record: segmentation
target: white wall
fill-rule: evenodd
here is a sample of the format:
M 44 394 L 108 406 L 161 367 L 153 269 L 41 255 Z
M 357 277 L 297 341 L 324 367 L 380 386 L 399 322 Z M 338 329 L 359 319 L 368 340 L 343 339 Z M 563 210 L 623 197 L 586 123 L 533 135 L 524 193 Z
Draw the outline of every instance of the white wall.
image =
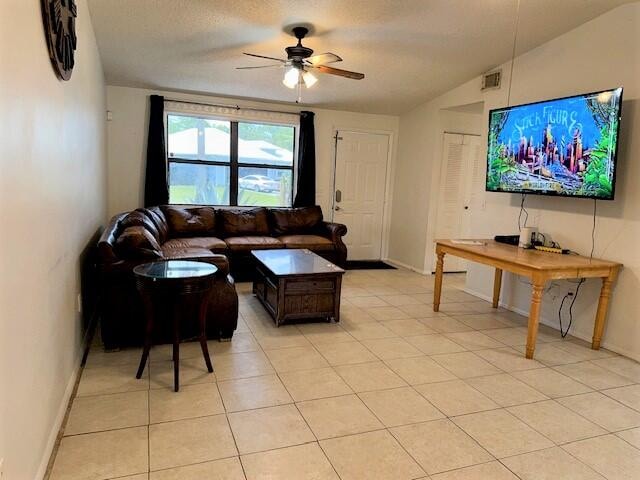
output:
M 608 325 L 602 345 L 640 360 L 640 298 L 640 252 L 637 247 L 640 234 L 640 189 L 635 185 L 640 173 L 638 158 L 640 147 L 640 1 L 615 9 L 517 58 L 514 64 L 511 104 L 516 104 L 598 90 L 623 85 L 625 89 L 616 200 L 612 202 L 599 201 L 595 256 L 622 262 L 625 266 L 614 289 Z M 481 93 L 479 77 L 400 117 L 400 138 L 392 219 L 392 238 L 389 255 L 419 270 L 431 271 L 433 263 L 433 223 L 440 166 L 440 139 L 439 112 L 444 108 L 484 101 L 483 136 L 487 134 L 487 117 L 489 109 L 507 105 L 509 64 L 503 66 L 503 89 Z M 588 255 L 591 244 L 591 217 L 593 202 L 589 200 L 529 196 L 526 201 L 530 212 L 530 224 L 551 235 L 565 247 Z M 508 194 L 487 193 L 485 210 L 473 216 L 473 231 L 477 237 L 490 237 L 499 233 L 516 233 L 520 197 Z M 576 304 L 573 332 L 582 338 L 591 339 L 599 282 L 591 279 L 585 283 Z M 511 276 L 506 276 L 501 300 L 511 308 L 526 312 L 529 308 L 529 287 Z M 543 322 L 557 327 L 557 311 L 561 297 L 576 285 L 560 282 L 544 297 Z M 492 272 L 484 267 L 471 266 L 466 288 L 487 297 L 491 294 Z
M 439 115 L 440 129 L 442 132 L 475 135 L 481 135 L 484 124 L 484 117 L 483 106 L 480 104 L 480 111 L 476 113 L 468 112 L 464 112 L 442 109 Z
M 477 134 L 481 133 L 483 115 L 449 111 L 448 108 L 485 101 L 478 94 L 478 82 L 474 80 L 466 84 L 453 94 L 447 93 L 401 116 L 392 213 L 391 218 L 391 236 L 388 257 L 396 263 L 420 272 L 430 272 L 431 265 L 425 263 L 426 238 L 433 236 L 428 218 L 435 218 L 435 204 L 440 178 L 439 162 L 442 150 L 443 133 L 446 131 L 460 133 Z
M 2 148 L 0 175 L 0 442 L 0 458 L 4 458 L 4 478 L 12 480 L 34 480 L 42 477 L 73 386 L 81 352 L 81 321 L 76 309 L 76 295 L 79 291 L 79 255 L 104 220 L 106 213 L 106 191 L 105 90 L 102 70 L 86 1 L 78 1 L 78 45 L 76 66 L 70 82 L 59 81 L 53 71 L 45 42 L 39 0 L 3 0 L 0 4 L 0 142 Z
M 191 95 L 172 92 L 113 86 L 107 86 L 107 109 L 112 112 L 113 120 L 108 123 L 108 209 L 109 215 L 134 209 L 142 205 L 148 121 L 148 95 L 159 94 L 169 98 L 250 107 L 289 111 L 311 110 L 315 112 L 317 202 L 321 205 L 326 218 L 330 218 L 333 182 L 334 150 L 334 129 L 362 129 L 378 131 L 388 131 L 394 136 L 392 158 L 395 157 L 395 147 L 399 125 L 399 118 L 394 116 L 367 114 L 274 104 L 251 102 L 225 98 Z

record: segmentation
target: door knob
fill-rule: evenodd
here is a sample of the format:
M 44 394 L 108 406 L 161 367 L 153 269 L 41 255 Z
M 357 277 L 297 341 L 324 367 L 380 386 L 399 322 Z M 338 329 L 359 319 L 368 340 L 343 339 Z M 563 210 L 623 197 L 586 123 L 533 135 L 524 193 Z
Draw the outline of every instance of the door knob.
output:
M 336 190 L 335 193 L 335 198 L 336 202 L 341 202 L 341 197 L 342 193 L 341 190 Z

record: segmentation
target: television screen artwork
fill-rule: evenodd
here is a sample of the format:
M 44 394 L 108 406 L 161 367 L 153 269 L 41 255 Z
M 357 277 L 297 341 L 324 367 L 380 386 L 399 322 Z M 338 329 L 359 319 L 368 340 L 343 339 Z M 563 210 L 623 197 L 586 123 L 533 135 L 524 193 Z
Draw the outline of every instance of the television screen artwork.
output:
M 622 93 L 622 88 L 523 105 L 491 110 L 489 116 L 489 130 L 486 184 L 487 191 L 613 199 L 615 188 L 616 160 Z

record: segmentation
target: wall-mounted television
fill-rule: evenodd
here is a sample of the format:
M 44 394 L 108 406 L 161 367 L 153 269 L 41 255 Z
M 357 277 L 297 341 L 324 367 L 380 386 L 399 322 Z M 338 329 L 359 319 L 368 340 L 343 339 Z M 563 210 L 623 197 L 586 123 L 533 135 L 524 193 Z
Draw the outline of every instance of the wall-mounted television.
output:
M 489 116 L 486 186 L 486 191 L 606 199 L 614 199 L 619 125 L 621 116 L 622 87 L 603 91 L 491 110 Z

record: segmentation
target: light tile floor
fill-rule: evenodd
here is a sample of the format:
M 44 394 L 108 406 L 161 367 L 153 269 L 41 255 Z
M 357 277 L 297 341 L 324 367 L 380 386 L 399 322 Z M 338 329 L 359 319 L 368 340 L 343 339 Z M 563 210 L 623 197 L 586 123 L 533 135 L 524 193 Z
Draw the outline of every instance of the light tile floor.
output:
M 278 329 L 252 294 L 249 283 L 238 284 L 241 316 L 232 343 L 209 342 L 215 373 L 207 374 L 198 344 L 183 344 L 181 351 L 181 391 L 171 392 L 172 372 L 169 347 L 156 346 L 142 380 L 134 379 L 140 350 L 107 353 L 95 344 L 84 369 L 53 466 L 50 480 L 111 479 L 131 480 L 378 479 L 490 480 L 527 479 L 639 479 L 640 473 L 640 364 L 608 351 L 593 352 L 585 342 L 572 338 L 562 340 L 555 330 L 541 326 L 535 361 L 523 359 L 527 319 L 503 310 L 492 310 L 488 304 L 462 291 L 464 276 L 445 275 L 442 314 L 431 310 L 433 279 L 402 270 L 348 271 L 344 279 L 341 324 L 288 324 Z

